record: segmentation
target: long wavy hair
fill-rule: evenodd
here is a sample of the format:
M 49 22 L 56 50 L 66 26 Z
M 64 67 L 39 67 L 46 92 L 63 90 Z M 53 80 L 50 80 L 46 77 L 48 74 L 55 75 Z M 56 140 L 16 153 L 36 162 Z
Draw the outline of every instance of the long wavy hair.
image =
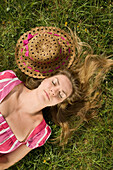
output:
M 104 79 L 106 75 L 106 73 L 110 70 L 113 65 L 113 60 L 109 58 L 112 56 L 105 57 L 107 56 L 103 55 L 94 55 L 92 49 L 89 44 L 82 42 L 78 36 L 70 30 L 76 50 L 76 60 L 75 60 L 71 69 L 67 70 L 62 70 L 58 72 L 55 73 L 58 74 L 63 74 L 67 76 L 70 80 L 72 83 L 73 88 L 73 92 L 71 96 L 69 96 L 66 100 L 59 104 L 55 106 L 50 107 L 50 112 L 52 116 L 53 121 L 58 125 L 61 127 L 61 134 L 54 140 L 58 141 L 57 140 L 63 145 L 67 143 L 69 137 L 71 132 L 75 131 L 83 122 L 84 121 L 88 122 L 88 121 L 96 116 L 97 116 L 98 110 L 101 106 L 101 92 L 102 94 L 101 87 L 101 83 Z M 37 88 L 41 81 L 33 78 L 28 78 L 26 82 L 26 86 L 31 89 Z M 75 123 L 76 121 L 77 119 L 77 123 Z

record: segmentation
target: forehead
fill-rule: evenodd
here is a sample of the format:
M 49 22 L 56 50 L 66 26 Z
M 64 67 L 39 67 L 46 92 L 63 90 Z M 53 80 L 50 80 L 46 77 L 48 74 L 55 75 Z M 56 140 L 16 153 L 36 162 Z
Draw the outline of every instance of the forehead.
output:
M 67 93 L 68 97 L 72 92 L 72 84 L 70 80 L 66 75 L 61 74 L 57 75 L 56 75 L 51 78 L 57 78 L 62 89 L 63 90 Z

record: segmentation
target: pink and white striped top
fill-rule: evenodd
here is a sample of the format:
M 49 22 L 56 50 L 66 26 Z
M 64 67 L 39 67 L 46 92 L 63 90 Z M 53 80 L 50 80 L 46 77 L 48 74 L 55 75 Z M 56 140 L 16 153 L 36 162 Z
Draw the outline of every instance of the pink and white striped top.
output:
M 18 141 L 18 140 L 12 131 L 7 122 L 3 116 L 1 112 L 0 114 L 0 154 L 3 154 L 8 153 L 13 151 L 21 145 L 24 144 L 28 147 L 34 149 L 43 145 L 49 137 L 51 133 L 51 129 L 50 128 L 46 123 L 44 119 L 42 121 L 29 135 L 25 142 L 22 142 Z M 15 86 L 23 82 L 19 80 L 14 72 L 10 70 L 5 70 L 7 71 L 0 72 L 0 104 L 3 100 Z

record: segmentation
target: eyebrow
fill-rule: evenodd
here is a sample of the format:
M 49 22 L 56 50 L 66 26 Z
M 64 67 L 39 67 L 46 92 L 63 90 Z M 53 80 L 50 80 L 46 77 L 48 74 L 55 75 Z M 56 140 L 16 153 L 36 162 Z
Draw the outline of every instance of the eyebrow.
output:
M 59 86 L 60 84 L 60 82 L 58 78 L 56 77 L 58 84 Z M 67 98 L 67 93 L 63 90 L 62 89 L 63 92 L 66 96 Z

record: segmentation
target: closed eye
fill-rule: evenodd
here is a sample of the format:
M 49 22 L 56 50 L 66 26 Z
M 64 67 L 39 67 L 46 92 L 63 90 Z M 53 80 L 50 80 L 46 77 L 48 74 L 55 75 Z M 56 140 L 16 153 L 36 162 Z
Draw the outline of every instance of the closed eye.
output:
M 59 97 L 62 98 L 66 98 L 66 94 L 62 91 L 63 92 L 59 92 Z
M 55 87 L 56 86 L 58 82 L 57 79 L 58 78 L 54 78 L 52 81 L 52 83 Z
M 59 97 L 62 98 L 63 98 L 61 94 L 59 92 Z
M 56 83 L 53 81 L 52 82 L 52 83 L 55 87 Z

